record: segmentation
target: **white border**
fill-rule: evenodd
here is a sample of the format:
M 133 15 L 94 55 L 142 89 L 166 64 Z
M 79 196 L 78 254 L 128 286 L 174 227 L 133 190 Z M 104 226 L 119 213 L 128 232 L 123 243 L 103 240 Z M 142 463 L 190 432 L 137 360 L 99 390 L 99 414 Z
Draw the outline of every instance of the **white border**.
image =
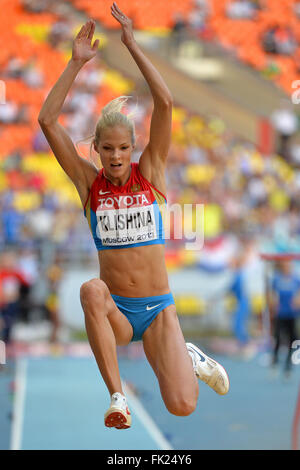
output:
M 122 386 L 126 397 L 127 397 L 129 402 L 137 416 L 141 422 L 158 445 L 161 450 L 173 450 L 173 448 L 167 439 L 163 435 L 138 399 L 131 391 L 126 384 L 127 383 L 122 382 Z
M 24 413 L 24 407 L 26 391 L 26 382 L 27 364 L 27 360 L 23 358 L 24 359 L 18 359 L 16 364 L 15 387 L 15 392 L 13 406 L 12 424 L 11 437 L 10 450 L 21 450 L 22 440 L 23 427 Z

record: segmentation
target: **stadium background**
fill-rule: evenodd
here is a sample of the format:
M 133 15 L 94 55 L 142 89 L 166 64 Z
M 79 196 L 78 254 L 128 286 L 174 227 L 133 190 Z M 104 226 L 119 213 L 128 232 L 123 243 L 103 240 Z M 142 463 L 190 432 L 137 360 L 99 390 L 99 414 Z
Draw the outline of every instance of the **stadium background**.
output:
M 298 442 L 297 399 L 300 370 L 295 365 L 291 379 L 272 378 L 269 373 L 270 349 L 269 326 L 266 320 L 266 264 L 260 259 L 260 253 L 299 253 L 300 221 L 299 217 L 300 161 L 299 106 L 292 102 L 293 84 L 300 75 L 300 2 L 270 0 L 252 1 L 199 0 L 153 1 L 119 0 L 118 4 L 133 20 L 137 40 L 163 75 L 174 97 L 172 143 L 167 167 L 168 204 L 205 204 L 203 249 L 197 251 L 185 250 L 186 239 L 177 240 L 172 232 L 166 247 L 166 260 L 180 321 L 186 337 L 217 356 L 227 366 L 231 381 L 231 394 L 220 399 L 204 386 L 200 387 L 199 409 L 190 417 L 180 420 L 169 415 L 163 408 L 156 383 L 139 344 L 119 349 L 121 374 L 136 408 L 136 429 L 118 438 L 114 448 L 135 449 L 153 445 L 186 449 L 289 449 Z M 59 1 L 1 0 L 0 70 L 1 88 L 0 121 L 0 222 L 1 270 L 12 265 L 26 279 L 27 287 L 21 291 L 18 320 L 13 328 L 11 345 L 7 348 L 7 362 L 0 371 L 0 448 L 111 448 L 102 421 L 107 398 L 87 343 L 79 297 L 80 283 L 99 274 L 94 247 L 76 190 L 58 165 L 38 125 L 37 118 L 44 99 L 70 58 L 72 38 L 89 16 L 97 21 L 95 38 L 100 37 L 99 54 L 80 73 L 66 101 L 61 119 L 82 155 L 89 159 L 89 140 L 102 107 L 111 99 L 124 94 L 132 95 L 127 111 L 135 113 L 137 148 L 133 158 L 136 162 L 147 140 L 151 111 L 151 99 L 141 75 L 120 40 L 120 33 L 110 13 L 110 2 L 85 0 Z M 249 300 L 246 338 L 237 318 L 237 302 L 232 285 L 240 269 L 243 273 L 245 295 Z M 146 432 L 139 417 L 147 413 L 150 428 Z M 90 405 L 77 410 L 80 400 Z M 97 155 L 90 156 L 99 167 Z

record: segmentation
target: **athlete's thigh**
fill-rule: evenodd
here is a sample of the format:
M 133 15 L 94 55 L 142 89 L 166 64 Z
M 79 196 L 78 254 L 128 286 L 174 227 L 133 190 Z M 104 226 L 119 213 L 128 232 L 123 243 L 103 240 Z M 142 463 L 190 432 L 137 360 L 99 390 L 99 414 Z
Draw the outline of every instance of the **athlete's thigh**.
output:
M 165 401 L 174 396 L 193 397 L 198 396 L 198 382 L 195 376 L 191 359 L 188 353 L 186 345 L 177 316 L 175 305 L 170 305 L 160 313 L 144 333 L 143 338 L 143 345 L 146 356 L 158 379 L 162 395 Z
M 114 333 L 117 345 L 121 346 L 129 344 L 132 338 L 133 334 L 133 329 L 129 321 L 126 317 L 120 310 L 115 303 L 108 289 L 108 294 L 106 298 L 107 317 L 112 328 Z

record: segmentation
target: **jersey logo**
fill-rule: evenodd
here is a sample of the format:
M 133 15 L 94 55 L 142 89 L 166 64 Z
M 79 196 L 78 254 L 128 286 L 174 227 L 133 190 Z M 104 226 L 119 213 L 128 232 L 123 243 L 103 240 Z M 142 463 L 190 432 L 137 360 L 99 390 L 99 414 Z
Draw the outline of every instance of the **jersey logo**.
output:
M 162 304 L 157 304 L 157 305 L 150 307 L 147 305 L 146 310 L 148 311 L 153 309 L 159 306 L 160 305 Z
M 140 191 L 141 188 L 139 184 L 134 184 L 131 188 L 131 192 L 136 192 Z
M 99 194 L 102 195 L 111 193 L 109 192 L 111 191 L 107 191 L 99 190 Z

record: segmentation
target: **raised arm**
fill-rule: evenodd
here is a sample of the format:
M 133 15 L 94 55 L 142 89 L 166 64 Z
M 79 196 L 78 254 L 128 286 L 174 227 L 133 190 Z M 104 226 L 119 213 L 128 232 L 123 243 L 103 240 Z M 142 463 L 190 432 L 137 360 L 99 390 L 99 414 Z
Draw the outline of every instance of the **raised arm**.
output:
M 170 145 L 171 139 L 172 107 L 172 96 L 165 82 L 159 73 L 139 47 L 134 38 L 132 27 L 132 22 L 119 8 L 115 2 L 114 2 L 111 8 L 111 12 L 114 17 L 122 26 L 122 32 L 121 39 L 129 51 L 144 77 L 150 89 L 154 103 L 154 107 L 151 121 L 149 142 L 140 159 L 139 165 L 140 169 L 146 178 L 151 179 L 156 170 L 163 170 L 164 168 Z
M 95 57 L 100 40 L 96 40 L 92 47 L 91 43 L 95 29 L 95 25 L 94 21 L 90 20 L 82 27 L 73 42 L 72 56 L 61 76 L 51 90 L 45 101 L 39 114 L 38 120 L 42 130 L 58 162 L 75 185 L 83 204 L 87 197 L 90 186 L 97 174 L 97 169 L 93 164 L 84 159 L 79 156 L 71 139 L 61 124 L 57 123 L 66 97 L 77 75 L 86 62 Z

